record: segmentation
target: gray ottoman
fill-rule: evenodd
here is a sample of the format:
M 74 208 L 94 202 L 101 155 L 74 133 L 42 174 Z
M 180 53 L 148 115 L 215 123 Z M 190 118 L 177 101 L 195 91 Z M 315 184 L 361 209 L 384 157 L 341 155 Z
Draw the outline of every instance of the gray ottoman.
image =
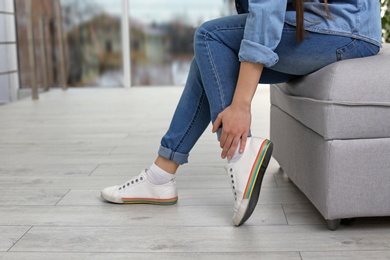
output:
M 271 85 L 271 139 L 274 144 L 274 157 L 288 176 L 310 200 L 328 222 L 328 227 L 332 230 L 337 229 L 341 219 L 374 216 L 390 216 L 390 45 L 386 45 L 377 56 L 337 62 L 307 76 L 288 83 Z

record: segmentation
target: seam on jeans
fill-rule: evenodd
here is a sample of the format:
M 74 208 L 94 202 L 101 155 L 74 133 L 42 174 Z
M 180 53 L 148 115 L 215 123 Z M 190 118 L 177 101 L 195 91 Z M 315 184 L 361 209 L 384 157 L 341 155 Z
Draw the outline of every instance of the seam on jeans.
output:
M 176 151 L 178 150 L 184 141 L 190 133 L 192 131 L 194 123 L 198 119 L 202 105 L 203 105 L 206 96 L 205 94 L 205 90 L 203 89 L 201 94 L 201 98 L 199 100 L 196 111 L 192 119 L 190 124 L 185 133 L 176 146 L 174 150 L 171 154 L 172 160 Z
M 351 59 L 349 58 L 345 58 L 346 54 L 348 55 L 348 50 L 351 46 L 355 45 L 358 40 L 356 39 L 350 38 L 348 39 L 352 39 L 350 40 L 352 41 L 347 44 L 338 48 L 336 51 L 337 55 L 337 61 L 343 61 L 341 60 Z
M 211 34 L 215 32 L 224 31 L 239 30 L 243 30 L 246 28 L 243 26 L 236 26 L 238 27 L 221 28 L 217 28 L 213 30 L 209 31 L 208 30 L 205 34 L 205 38 L 207 37 L 212 39 L 213 40 L 222 44 L 234 52 L 234 50 L 230 48 L 217 38 L 213 37 L 212 36 Z
M 210 38 L 214 40 L 212 37 L 209 37 L 209 33 L 207 32 L 206 31 L 204 38 L 204 40 L 208 56 L 209 57 L 207 57 L 211 65 L 212 71 L 213 69 L 213 74 L 216 80 L 219 94 L 220 99 L 222 107 L 222 111 L 225 107 L 226 109 L 226 105 L 224 101 L 224 95 L 223 93 L 221 84 L 220 79 L 216 70 L 216 67 L 213 59 L 212 58 L 211 52 L 208 43 L 207 38 Z
M 235 27 L 223 28 L 216 28 L 212 30 L 204 32 L 204 41 L 206 48 L 208 56 L 208 59 L 212 67 L 214 76 L 217 82 L 217 84 L 220 100 L 221 98 L 221 106 L 222 104 L 221 110 L 225 109 L 228 106 L 226 105 L 222 85 L 219 76 L 217 72 L 216 66 L 209 47 L 208 40 L 208 39 L 212 39 L 214 41 L 224 45 L 224 47 L 225 45 L 228 49 L 233 50 L 230 48 L 222 42 L 214 37 L 210 34 L 216 32 L 220 31 L 241 30 L 245 28 L 246 27 L 240 26 L 233 26 Z
M 176 152 L 172 151 L 171 152 L 169 160 L 174 161 L 173 158 L 174 160 L 175 153 Z

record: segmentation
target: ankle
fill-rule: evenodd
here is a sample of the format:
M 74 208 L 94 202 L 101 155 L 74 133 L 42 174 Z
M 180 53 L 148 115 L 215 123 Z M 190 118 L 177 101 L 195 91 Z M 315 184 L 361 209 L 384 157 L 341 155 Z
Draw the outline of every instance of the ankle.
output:
M 163 157 L 159 156 L 158 156 L 154 164 L 166 172 L 171 174 L 175 174 L 178 168 L 179 168 L 179 164 L 171 160 L 169 160 Z
M 175 175 L 167 172 L 165 171 L 155 164 L 152 164 L 149 169 L 146 170 L 146 176 L 149 182 L 155 185 L 162 185 L 171 182 L 174 178 Z

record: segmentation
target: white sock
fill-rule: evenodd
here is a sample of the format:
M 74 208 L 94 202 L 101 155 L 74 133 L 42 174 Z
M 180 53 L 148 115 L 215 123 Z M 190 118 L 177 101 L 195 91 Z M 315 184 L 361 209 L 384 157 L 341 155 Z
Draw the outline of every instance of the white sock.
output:
M 174 176 L 174 174 L 171 174 L 165 171 L 153 163 L 150 167 L 146 172 L 147 178 L 149 182 L 155 185 L 160 185 L 165 184 L 173 180 Z
M 228 160 L 228 163 L 233 163 L 237 162 L 241 157 L 242 155 L 243 154 L 239 152 L 240 147 L 241 143 L 241 140 L 238 144 L 238 145 L 232 158 L 233 159 Z

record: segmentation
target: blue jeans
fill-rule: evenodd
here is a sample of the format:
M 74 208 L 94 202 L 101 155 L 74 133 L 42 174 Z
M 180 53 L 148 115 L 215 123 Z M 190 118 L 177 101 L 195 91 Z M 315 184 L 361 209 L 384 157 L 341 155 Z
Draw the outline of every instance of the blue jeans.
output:
M 194 37 L 194 56 L 186 84 L 167 133 L 162 139 L 159 151 L 159 155 L 175 162 L 180 165 L 188 162 L 189 153 L 210 122 L 214 122 L 218 114 L 230 105 L 234 94 L 239 71 L 238 53 L 244 30 L 247 13 L 238 15 L 211 20 L 201 25 L 196 31 Z M 295 35 L 295 27 L 285 24 L 281 40 L 275 51 L 279 57 L 279 61 L 275 66 L 264 69 L 259 83 L 269 84 L 285 82 L 313 72 L 329 64 L 340 60 L 375 55 L 380 50 L 377 46 L 366 42 L 345 37 L 306 32 L 306 39 L 297 45 Z

